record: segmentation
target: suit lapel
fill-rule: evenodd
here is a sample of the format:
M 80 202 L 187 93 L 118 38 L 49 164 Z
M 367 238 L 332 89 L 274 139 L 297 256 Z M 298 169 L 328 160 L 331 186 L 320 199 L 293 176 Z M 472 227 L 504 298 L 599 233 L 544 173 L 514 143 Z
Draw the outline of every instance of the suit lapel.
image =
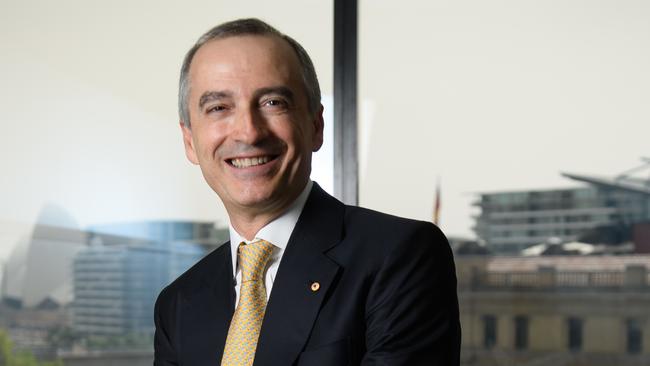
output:
M 315 182 L 312 190 L 286 248 L 282 258 L 267 307 L 256 352 L 255 366 L 272 365 L 292 365 L 297 358 L 308 338 L 323 301 L 340 267 L 323 253 L 338 243 L 341 239 L 344 205 L 323 191 Z M 318 289 L 311 286 L 318 282 Z
M 218 364 L 221 359 L 229 326 L 234 310 L 235 295 L 229 242 L 210 254 L 207 270 L 204 274 L 200 283 L 196 288 L 188 289 L 184 294 L 185 300 L 182 305 L 185 309 L 180 313 L 184 316 L 180 326 L 184 328 L 181 334 L 192 335 L 181 340 L 181 347 L 184 364 L 191 365 L 199 365 Z

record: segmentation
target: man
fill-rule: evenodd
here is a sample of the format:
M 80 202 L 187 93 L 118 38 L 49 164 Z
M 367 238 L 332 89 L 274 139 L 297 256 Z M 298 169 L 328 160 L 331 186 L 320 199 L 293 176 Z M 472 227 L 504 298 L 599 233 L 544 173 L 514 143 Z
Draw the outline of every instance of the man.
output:
M 179 99 L 182 132 L 187 158 L 200 167 L 206 181 L 222 200 L 230 219 L 230 241 L 212 252 L 161 292 L 155 308 L 155 365 L 316 365 L 458 365 L 460 341 L 456 284 L 452 255 L 444 235 L 431 223 L 408 220 L 342 204 L 309 179 L 312 155 L 323 143 L 323 110 L 317 78 L 309 56 L 297 42 L 257 19 L 244 19 L 219 25 L 202 36 L 187 54 L 181 72 Z

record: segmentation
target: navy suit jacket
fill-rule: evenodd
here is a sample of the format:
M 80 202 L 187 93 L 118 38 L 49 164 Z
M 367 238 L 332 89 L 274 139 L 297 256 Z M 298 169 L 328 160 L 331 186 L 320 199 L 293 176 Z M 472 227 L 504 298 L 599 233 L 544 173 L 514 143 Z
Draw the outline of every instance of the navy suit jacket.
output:
M 357 207 L 343 205 L 315 184 L 282 257 L 269 299 L 256 352 L 254 365 L 259 366 L 318 366 L 369 365 L 404 366 L 432 365 L 451 366 L 459 365 L 460 333 L 455 271 L 452 254 L 445 236 L 431 223 L 404 219 Z M 220 364 L 230 321 L 234 311 L 235 296 L 230 243 L 226 243 L 205 257 L 161 292 L 155 306 L 155 366 L 215 366 Z M 313 292 L 311 285 L 317 281 L 321 287 Z

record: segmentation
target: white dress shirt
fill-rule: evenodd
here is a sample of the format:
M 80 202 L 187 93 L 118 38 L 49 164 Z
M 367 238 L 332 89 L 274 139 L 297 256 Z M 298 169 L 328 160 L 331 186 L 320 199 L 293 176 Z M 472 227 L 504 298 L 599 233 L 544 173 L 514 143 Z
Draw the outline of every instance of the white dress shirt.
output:
M 235 305 L 237 305 L 240 297 L 241 279 L 241 271 L 238 264 L 237 257 L 238 246 L 242 241 L 248 244 L 261 239 L 267 241 L 275 246 L 273 252 L 265 270 L 265 281 L 267 301 L 270 295 L 272 287 L 282 256 L 312 188 L 313 182 L 309 180 L 302 192 L 287 210 L 281 215 L 260 229 L 252 241 L 250 241 L 241 236 L 230 223 L 229 228 L 233 269 L 233 273 L 235 280 L 236 301 Z

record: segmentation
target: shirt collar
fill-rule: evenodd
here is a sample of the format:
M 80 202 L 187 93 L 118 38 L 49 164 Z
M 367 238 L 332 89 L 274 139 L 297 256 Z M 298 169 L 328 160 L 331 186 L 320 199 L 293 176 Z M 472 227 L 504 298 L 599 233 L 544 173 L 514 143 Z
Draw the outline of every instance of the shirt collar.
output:
M 260 229 L 252 241 L 248 241 L 237 232 L 231 224 L 229 224 L 229 230 L 233 268 L 233 274 L 236 275 L 237 252 L 239 244 L 243 241 L 249 243 L 253 241 L 261 239 L 269 242 L 275 246 L 284 250 L 295 227 L 306 202 L 314 182 L 309 180 L 301 193 L 286 211 L 278 217 Z

